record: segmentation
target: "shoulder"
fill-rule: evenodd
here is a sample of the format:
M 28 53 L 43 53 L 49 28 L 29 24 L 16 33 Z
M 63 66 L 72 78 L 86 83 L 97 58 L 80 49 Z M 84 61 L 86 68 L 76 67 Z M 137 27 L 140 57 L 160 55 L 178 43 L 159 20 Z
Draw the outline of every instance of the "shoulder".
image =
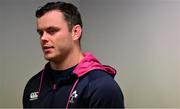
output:
M 40 83 L 41 73 L 43 71 L 41 71 L 29 79 L 24 89 L 24 94 L 27 94 L 28 92 L 28 94 L 33 91 L 37 91 Z
M 114 80 L 113 75 L 112 77 L 109 73 L 108 75 L 108 72 L 101 70 L 100 70 L 96 69 L 98 70 L 93 70 L 88 73 L 87 76 L 91 82 L 92 81 L 99 79 L 103 79 L 104 77 Z
M 89 88 L 92 89 L 96 90 L 97 88 L 97 90 L 105 92 L 105 91 L 110 92 L 108 91 L 118 90 L 120 89 L 119 85 L 117 83 L 111 75 L 104 71 L 100 70 L 95 70 L 91 71 L 88 75 L 89 81 Z
M 119 86 L 112 76 L 107 73 L 107 72 L 100 70 L 94 70 L 90 72 L 89 71 L 88 78 L 89 78 L 88 91 L 87 89 L 89 102 L 91 106 L 92 107 L 96 107 L 94 108 L 101 107 L 124 107 L 124 99 L 123 94 L 120 87 Z
M 41 71 L 39 72 L 30 78 L 26 85 L 27 86 L 31 85 L 32 83 L 33 85 L 34 87 L 36 83 L 37 84 L 38 81 L 39 83 L 41 76 L 41 72 L 43 71 Z
M 38 90 L 39 84 L 41 73 L 40 71 L 39 73 L 38 73 L 32 77 L 31 78 L 27 83 L 24 89 L 23 96 L 23 107 L 25 108 L 30 106 L 29 101 L 30 97 L 29 99 L 31 93 L 33 92 L 37 92 Z

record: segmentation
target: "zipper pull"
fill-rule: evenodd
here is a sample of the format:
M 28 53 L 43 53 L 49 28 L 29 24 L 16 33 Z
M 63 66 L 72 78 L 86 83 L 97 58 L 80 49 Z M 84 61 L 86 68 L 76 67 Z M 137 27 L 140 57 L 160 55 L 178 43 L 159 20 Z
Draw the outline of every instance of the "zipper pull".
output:
M 53 84 L 53 90 L 56 90 L 56 84 Z

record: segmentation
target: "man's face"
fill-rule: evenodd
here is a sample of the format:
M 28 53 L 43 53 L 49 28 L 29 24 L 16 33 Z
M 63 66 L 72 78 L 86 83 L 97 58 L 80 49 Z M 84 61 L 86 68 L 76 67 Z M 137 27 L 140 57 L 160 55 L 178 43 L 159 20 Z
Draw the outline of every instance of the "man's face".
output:
M 68 55 L 72 49 L 72 42 L 73 42 L 72 38 L 72 34 L 73 33 L 69 32 L 68 25 L 67 21 L 65 20 L 63 15 L 62 12 L 61 12 L 57 10 L 53 10 L 48 12 L 44 15 L 41 17 L 37 19 L 37 30 L 40 36 L 40 41 L 41 45 L 44 55 L 45 59 L 55 62 L 56 61 L 62 61 L 64 57 Z

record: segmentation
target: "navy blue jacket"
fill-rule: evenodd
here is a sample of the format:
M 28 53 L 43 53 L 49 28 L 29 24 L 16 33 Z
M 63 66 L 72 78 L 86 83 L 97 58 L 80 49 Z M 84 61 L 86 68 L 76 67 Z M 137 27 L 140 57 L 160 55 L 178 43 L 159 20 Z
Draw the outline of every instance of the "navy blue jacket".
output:
M 57 75 L 54 76 L 52 72 L 50 72 L 50 63 L 46 64 L 45 68 L 33 77 L 30 79 L 25 88 L 23 98 L 23 107 L 26 108 L 124 108 L 124 98 L 122 92 L 120 88 L 113 78 L 115 76 L 116 72 L 112 67 L 106 66 L 101 65 L 99 61 L 93 56 L 91 54 L 87 53 L 82 61 L 77 65 L 73 67 L 63 71 L 64 73 Z

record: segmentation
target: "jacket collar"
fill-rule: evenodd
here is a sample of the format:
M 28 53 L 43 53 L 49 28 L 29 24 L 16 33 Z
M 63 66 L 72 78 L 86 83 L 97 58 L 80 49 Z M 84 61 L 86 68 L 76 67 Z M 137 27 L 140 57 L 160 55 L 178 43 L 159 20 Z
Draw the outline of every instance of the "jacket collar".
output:
M 93 70 L 97 69 L 105 71 L 111 75 L 114 76 L 116 75 L 116 71 L 115 69 L 111 67 L 106 65 L 102 65 L 96 58 L 97 57 L 94 57 L 91 53 L 87 52 L 83 54 L 84 56 L 84 57 L 81 61 L 76 67 L 73 72 L 74 73 L 79 77 L 83 76 L 84 75 Z

